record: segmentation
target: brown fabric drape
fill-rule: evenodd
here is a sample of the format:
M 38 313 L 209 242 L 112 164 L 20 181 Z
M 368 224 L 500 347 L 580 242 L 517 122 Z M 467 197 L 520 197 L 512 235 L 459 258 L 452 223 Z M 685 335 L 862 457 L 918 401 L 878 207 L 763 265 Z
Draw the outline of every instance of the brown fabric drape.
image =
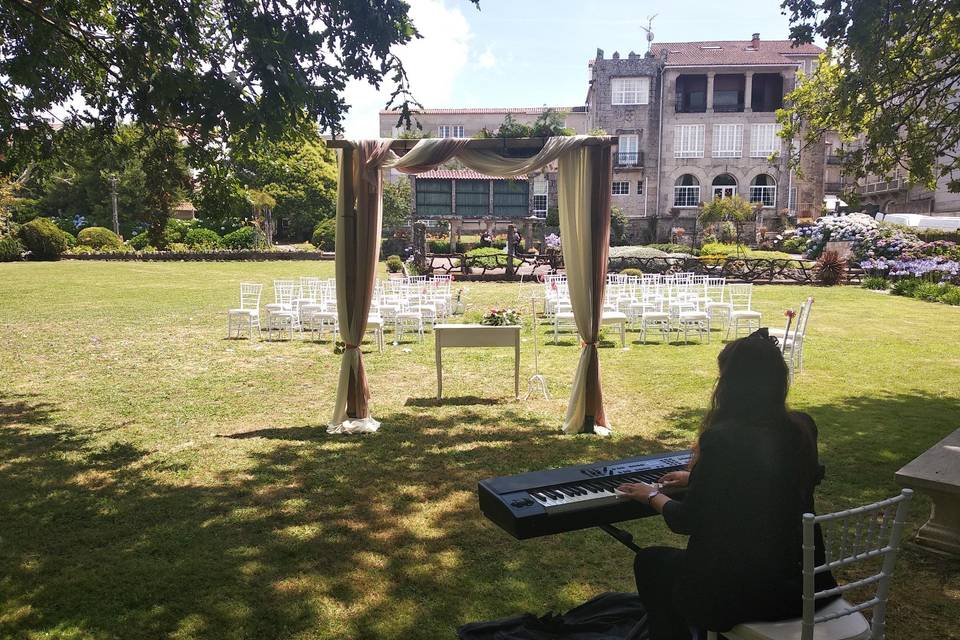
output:
M 382 216 L 382 166 L 390 154 L 390 140 L 364 140 L 342 150 L 340 159 L 336 233 L 336 279 L 337 303 L 340 331 L 347 346 L 342 358 L 338 389 L 330 431 L 375 430 L 378 425 L 371 417 L 368 404 L 370 396 L 360 346 L 365 331 L 375 285 L 379 254 Z

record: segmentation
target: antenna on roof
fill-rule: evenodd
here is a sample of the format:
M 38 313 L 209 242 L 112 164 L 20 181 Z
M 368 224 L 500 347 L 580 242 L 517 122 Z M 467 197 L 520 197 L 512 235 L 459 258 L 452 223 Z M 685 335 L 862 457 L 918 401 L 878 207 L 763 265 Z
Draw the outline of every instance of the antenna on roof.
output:
M 650 52 L 652 43 L 654 39 L 654 34 L 652 30 L 652 23 L 655 17 L 656 17 L 660 14 L 655 14 L 648 17 L 648 24 L 646 27 L 640 26 L 641 29 L 646 32 L 646 38 L 648 46 L 647 52 Z

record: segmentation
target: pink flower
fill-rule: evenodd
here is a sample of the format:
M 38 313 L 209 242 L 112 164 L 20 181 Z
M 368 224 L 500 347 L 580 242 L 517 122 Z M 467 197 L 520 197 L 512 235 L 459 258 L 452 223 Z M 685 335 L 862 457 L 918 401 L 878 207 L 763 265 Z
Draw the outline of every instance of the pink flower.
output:
M 796 313 L 793 309 L 789 309 L 785 311 L 784 316 L 787 318 L 791 319 L 795 317 Z

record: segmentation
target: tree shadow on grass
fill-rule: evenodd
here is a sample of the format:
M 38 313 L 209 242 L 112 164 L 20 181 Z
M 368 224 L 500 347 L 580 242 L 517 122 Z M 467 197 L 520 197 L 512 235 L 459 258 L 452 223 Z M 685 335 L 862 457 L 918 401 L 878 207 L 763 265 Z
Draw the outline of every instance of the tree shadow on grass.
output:
M 561 435 L 553 422 L 511 407 L 438 409 L 427 419 L 417 405 L 382 415 L 382 431 L 368 436 L 329 436 L 320 424 L 264 429 L 215 440 L 205 455 L 217 455 L 218 447 L 238 447 L 250 464 L 244 471 L 221 472 L 205 483 L 180 481 L 176 473 L 158 475 L 150 453 L 128 445 L 94 446 L 38 398 L 0 398 L 0 571 L 0 617 L 13 636 L 46 633 L 103 638 L 283 638 L 293 636 L 366 640 L 452 637 L 455 627 L 467 621 L 563 607 L 597 591 L 628 587 L 631 578 L 629 555 L 595 530 L 517 542 L 488 522 L 478 511 L 475 485 L 483 478 L 679 448 L 681 436 L 694 430 L 700 411 L 677 410 L 678 428 L 671 439 L 571 437 Z M 900 460 L 888 459 L 888 449 L 907 460 L 933 443 L 960 417 L 957 400 L 919 396 L 890 396 L 806 408 L 821 423 L 823 456 L 886 469 L 837 477 L 837 492 L 855 494 L 883 472 L 886 494 Z M 631 525 L 647 543 L 661 541 L 653 520 Z M 889 425 L 863 426 L 884 415 L 899 419 L 899 429 Z

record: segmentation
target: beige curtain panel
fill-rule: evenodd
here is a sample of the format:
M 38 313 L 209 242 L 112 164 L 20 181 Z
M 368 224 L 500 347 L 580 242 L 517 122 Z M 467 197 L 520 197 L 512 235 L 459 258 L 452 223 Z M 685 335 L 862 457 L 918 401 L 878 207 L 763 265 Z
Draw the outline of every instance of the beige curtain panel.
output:
M 390 151 L 390 140 L 365 140 L 341 151 L 337 203 L 335 272 L 340 331 L 346 344 L 342 359 L 333 416 L 327 432 L 336 433 L 372 432 L 379 428 L 379 423 L 371 417 L 369 407 L 370 395 L 360 345 L 365 332 L 375 284 L 381 237 L 382 207 L 382 166 Z
M 338 432 L 374 431 L 380 425 L 369 415 L 369 395 L 359 345 L 364 333 L 375 281 L 382 208 L 381 169 L 386 167 L 413 174 L 430 170 L 454 158 L 473 170 L 489 175 L 515 178 L 538 170 L 555 161 L 559 162 L 559 204 L 563 249 L 575 319 L 583 345 L 564 424 L 565 433 L 593 432 L 610 433 L 603 409 L 597 346 L 606 277 L 610 221 L 611 150 L 609 146 L 584 146 L 589 136 L 551 137 L 536 156 L 528 158 L 508 158 L 491 151 L 468 148 L 468 139 L 423 139 L 401 158 L 389 150 L 391 140 L 373 140 L 354 143 L 342 153 L 338 193 L 336 260 L 337 287 L 341 329 L 348 346 L 343 356 L 333 421 L 327 431 Z

